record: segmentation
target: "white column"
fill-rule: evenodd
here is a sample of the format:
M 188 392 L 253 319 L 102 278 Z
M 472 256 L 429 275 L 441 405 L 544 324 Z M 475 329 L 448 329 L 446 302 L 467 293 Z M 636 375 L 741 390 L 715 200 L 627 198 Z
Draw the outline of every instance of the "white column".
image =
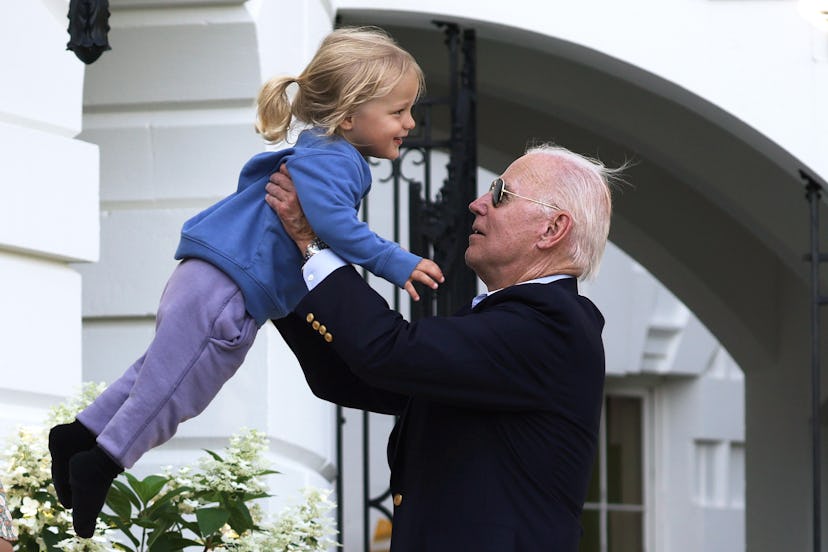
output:
M 41 423 L 47 408 L 78 388 L 81 381 L 81 278 L 67 263 L 96 261 L 98 256 L 98 147 L 75 139 L 80 130 L 84 71 L 84 64 L 65 48 L 68 38 L 66 13 L 68 1 L 31 0 L 24 2 L 3 2 L 0 6 L 0 71 L 3 81 L 0 90 L 0 270 L 0 438 L 5 438 L 16 425 Z

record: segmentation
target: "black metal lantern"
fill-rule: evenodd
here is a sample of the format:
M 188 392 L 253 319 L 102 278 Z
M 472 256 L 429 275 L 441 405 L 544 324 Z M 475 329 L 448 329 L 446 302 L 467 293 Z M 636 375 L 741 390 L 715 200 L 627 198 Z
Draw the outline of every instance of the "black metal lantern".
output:
M 86 64 L 90 64 L 97 60 L 104 51 L 112 49 L 108 43 L 107 34 L 110 28 L 108 22 L 110 13 L 108 0 L 70 0 L 68 15 L 69 22 L 68 31 L 71 40 L 67 43 L 67 49 L 73 51 L 78 58 Z

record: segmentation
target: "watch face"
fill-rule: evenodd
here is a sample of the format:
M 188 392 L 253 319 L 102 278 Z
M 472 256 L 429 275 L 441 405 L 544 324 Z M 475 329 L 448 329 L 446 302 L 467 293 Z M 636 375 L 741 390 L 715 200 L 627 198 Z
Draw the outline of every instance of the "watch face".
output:
M 328 246 L 318 238 L 316 238 L 310 242 L 306 248 L 304 255 L 305 260 L 308 260 L 309 258 L 322 250 L 327 248 Z

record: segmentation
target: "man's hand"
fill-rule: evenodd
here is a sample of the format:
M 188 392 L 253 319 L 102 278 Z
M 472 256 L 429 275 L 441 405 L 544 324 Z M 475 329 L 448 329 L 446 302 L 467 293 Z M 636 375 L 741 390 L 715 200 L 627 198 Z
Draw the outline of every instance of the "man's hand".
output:
M 412 272 L 410 277 L 405 284 L 404 289 L 414 301 L 419 301 L 420 297 L 414 287 L 413 282 L 416 281 L 424 284 L 433 289 L 437 289 L 439 284 L 445 281 L 443 274 L 439 266 L 431 260 L 427 259 L 422 259 Z
M 264 199 L 281 220 L 284 227 L 289 236 L 293 239 L 300 251 L 304 253 L 308 245 L 316 236 L 313 230 L 306 219 L 297 196 L 294 185 L 289 175 L 285 164 L 283 164 L 278 172 L 270 176 L 266 189 L 267 194 Z

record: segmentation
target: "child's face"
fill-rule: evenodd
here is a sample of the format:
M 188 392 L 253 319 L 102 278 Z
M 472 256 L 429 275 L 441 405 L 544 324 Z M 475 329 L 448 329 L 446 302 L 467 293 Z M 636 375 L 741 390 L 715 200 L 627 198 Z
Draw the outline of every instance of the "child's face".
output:
M 360 106 L 354 114 L 346 118 L 340 126 L 343 135 L 362 155 L 395 160 L 399 155 L 399 149 L 404 139 L 415 126 L 411 111 L 419 89 L 419 82 L 413 71 L 406 74 L 386 96 L 373 99 Z

